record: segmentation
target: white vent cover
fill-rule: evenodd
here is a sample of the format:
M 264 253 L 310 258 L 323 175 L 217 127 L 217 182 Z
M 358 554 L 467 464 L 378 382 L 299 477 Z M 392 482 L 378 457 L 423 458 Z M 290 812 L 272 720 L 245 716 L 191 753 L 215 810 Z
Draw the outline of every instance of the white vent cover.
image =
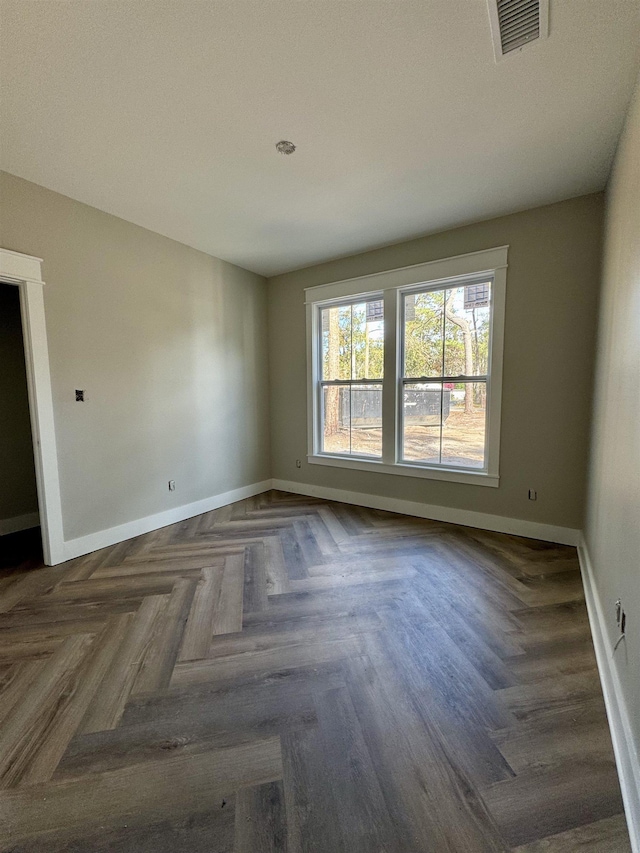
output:
M 488 0 L 488 4 L 496 61 L 515 51 L 519 51 L 526 46 L 536 41 L 548 37 L 548 18 L 549 0 Z

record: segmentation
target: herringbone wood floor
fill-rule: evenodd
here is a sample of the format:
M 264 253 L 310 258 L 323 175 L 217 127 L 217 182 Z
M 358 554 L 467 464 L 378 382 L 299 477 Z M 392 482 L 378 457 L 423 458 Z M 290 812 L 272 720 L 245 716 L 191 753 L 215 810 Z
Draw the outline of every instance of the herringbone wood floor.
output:
M 451 853 L 490 851 L 629 851 L 629 844 L 574 549 L 370 510 L 270 492 L 53 568 L 19 566 L 0 574 L 0 847 L 13 851 L 135 851 L 139 853 L 267 853 L 271 851 L 341 853 Z

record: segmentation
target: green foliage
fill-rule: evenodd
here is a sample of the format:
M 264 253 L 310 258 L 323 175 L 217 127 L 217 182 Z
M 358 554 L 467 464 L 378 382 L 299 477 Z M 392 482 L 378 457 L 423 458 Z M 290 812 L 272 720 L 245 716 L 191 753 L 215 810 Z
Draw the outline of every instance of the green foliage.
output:
M 404 374 L 408 377 L 424 377 L 455 376 L 465 373 L 465 347 L 463 331 L 456 323 L 445 317 L 445 304 L 451 292 L 442 290 L 406 296 Z M 382 379 L 384 354 L 382 321 L 366 322 L 366 302 L 322 310 L 322 355 L 324 379 Z M 450 309 L 455 315 L 468 321 L 471 335 L 474 374 L 484 374 L 487 370 L 490 310 L 486 307 L 464 310 L 464 287 L 456 288 L 450 303 Z
M 404 372 L 407 377 L 421 377 L 456 376 L 465 373 L 465 343 L 462 329 L 445 315 L 445 306 L 451 290 L 430 292 L 407 297 L 405 332 L 405 363 Z M 487 373 L 490 312 L 488 306 L 465 311 L 463 299 L 463 287 L 455 289 L 450 306 L 455 315 L 468 321 L 471 334 L 473 370 L 474 375 Z
M 381 379 L 383 375 L 384 348 L 383 341 L 383 324 L 381 320 L 366 323 L 366 302 L 323 310 L 323 379 Z
M 433 377 L 442 375 L 443 343 L 442 333 L 443 329 L 444 295 L 443 290 L 405 297 L 405 331 L 404 372 L 406 376 L 413 377 L 429 376 Z

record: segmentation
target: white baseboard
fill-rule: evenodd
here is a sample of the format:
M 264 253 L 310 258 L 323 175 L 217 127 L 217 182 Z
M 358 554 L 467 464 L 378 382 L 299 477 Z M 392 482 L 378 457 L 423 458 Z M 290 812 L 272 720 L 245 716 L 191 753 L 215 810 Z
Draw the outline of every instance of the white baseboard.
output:
M 243 499 L 274 489 L 409 515 L 569 545 L 578 545 L 582 536 L 579 530 L 446 507 L 330 488 L 275 479 L 266 480 L 162 512 L 64 542 L 63 560 L 72 559 Z
M 266 480 L 203 499 L 130 522 L 64 542 L 64 560 L 69 560 L 181 521 L 229 504 L 267 491 L 272 488 L 272 480 Z
M 578 552 L 591 630 L 609 723 L 633 853 L 640 853 L 640 763 L 637 748 L 634 743 L 630 720 L 616 667 L 612 664 L 612 652 L 605 627 L 604 613 L 594 577 L 593 569 L 586 544 L 583 539 L 579 544 Z
M 0 536 L 9 534 L 39 526 L 40 520 L 38 511 L 5 519 L 0 519 Z
M 220 507 L 273 489 L 430 519 L 563 544 L 577 546 L 581 540 L 581 532 L 575 529 L 453 508 L 294 482 L 277 479 L 272 479 L 253 484 L 140 519 L 64 542 L 64 559 L 68 560 Z
M 272 488 L 284 491 L 409 515 L 433 520 L 446 522 L 568 545 L 577 546 L 582 538 L 580 530 L 453 508 L 354 492 L 332 488 L 274 479 Z

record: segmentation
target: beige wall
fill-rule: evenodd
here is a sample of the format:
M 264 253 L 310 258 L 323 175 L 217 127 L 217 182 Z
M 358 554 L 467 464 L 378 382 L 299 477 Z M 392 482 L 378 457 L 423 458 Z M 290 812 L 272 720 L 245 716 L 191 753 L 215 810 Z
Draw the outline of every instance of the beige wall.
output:
M 27 389 L 27 385 L 18 287 L 0 283 L 0 515 L 0 522 L 14 517 L 37 512 L 38 508 Z
M 269 279 L 270 370 L 273 477 L 282 479 L 481 512 L 575 528 L 582 528 L 602 228 L 603 196 L 596 194 L 472 225 Z M 506 244 L 510 244 L 507 286 L 502 425 L 500 464 L 501 480 L 499 489 L 309 465 L 306 461 L 306 367 L 304 288 L 310 286 Z M 537 489 L 538 502 L 528 501 L 528 488 Z M 303 460 L 301 469 L 295 468 L 295 458 Z
M 617 637 L 614 608 L 619 596 L 627 613 L 627 640 L 612 657 L 622 685 L 636 744 L 640 746 L 640 87 L 639 83 L 618 150 L 607 198 L 601 318 L 597 351 L 596 392 L 588 497 L 586 539 L 611 644 Z
M 15 177 L 0 174 L 0 246 L 44 258 L 45 297 L 65 538 L 71 539 L 262 480 L 270 476 L 266 328 L 266 285 L 261 277 Z M 74 389 L 86 389 L 87 403 L 74 402 Z M 168 492 L 168 479 L 176 480 L 176 492 Z
M 44 258 L 43 268 L 65 532 L 67 540 L 274 476 L 274 477 L 571 527 L 582 527 L 603 199 L 598 194 L 477 224 L 273 278 L 268 284 L 270 345 L 267 359 L 265 282 L 260 277 L 12 176 L 0 174 L 0 245 Z M 312 466 L 306 464 L 306 368 L 304 287 L 509 243 L 500 489 Z M 271 431 L 273 467 L 269 457 L 268 360 L 271 365 Z M 86 389 L 87 403 L 74 403 L 74 388 Z M 527 501 L 529 487 L 538 490 L 538 502 Z M 176 479 L 176 493 L 168 493 L 167 480 Z M 303 469 L 295 469 L 295 458 L 303 459 Z

